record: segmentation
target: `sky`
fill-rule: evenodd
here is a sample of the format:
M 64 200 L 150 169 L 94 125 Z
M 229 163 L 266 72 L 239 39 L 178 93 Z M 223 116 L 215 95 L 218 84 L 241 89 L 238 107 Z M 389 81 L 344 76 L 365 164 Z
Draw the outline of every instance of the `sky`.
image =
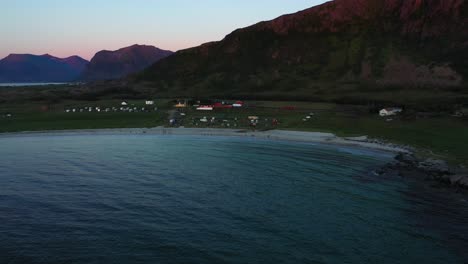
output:
M 270 20 L 284 14 L 292 13 L 326 2 L 324 0 L 139 0 L 0 0 L 0 59 L 11 53 L 48 54 L 60 57 L 78 55 L 88 60 L 99 50 L 114 50 L 135 44 L 147 44 L 174 51 L 200 45 L 206 42 L 220 40 L 235 29 L 248 26 L 264 20 Z

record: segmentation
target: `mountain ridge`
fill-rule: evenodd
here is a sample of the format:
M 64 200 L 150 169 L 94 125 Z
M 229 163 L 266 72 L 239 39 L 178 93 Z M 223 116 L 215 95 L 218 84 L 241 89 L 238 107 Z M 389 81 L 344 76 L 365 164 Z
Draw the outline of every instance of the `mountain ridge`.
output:
M 136 86 L 154 87 L 155 92 L 170 92 L 189 95 L 206 94 L 253 94 L 277 92 L 285 93 L 303 89 L 308 94 L 313 95 L 320 90 L 318 84 L 325 83 L 333 85 L 341 83 L 364 82 L 377 85 L 406 86 L 416 87 L 427 86 L 450 87 L 464 85 L 468 72 L 468 4 L 463 0 L 385 0 L 381 1 L 365 0 L 356 1 L 348 0 L 336 0 L 292 14 L 281 16 L 273 20 L 260 22 L 249 27 L 237 29 L 218 42 L 212 42 L 193 48 L 180 51 L 168 58 L 156 63 L 132 79 Z
M 131 46 L 122 48 L 114 51 L 106 50 L 99 51 L 91 60 L 81 77 L 81 79 L 88 81 L 115 79 L 121 78 L 133 73 L 140 71 L 163 58 L 167 57 L 173 53 L 172 51 L 164 50 L 148 45 L 140 45 L 136 44 Z
M 10 54 L 1 60 L 0 61 L 0 82 L 66 82 L 75 81 L 79 76 L 88 62 L 88 61 L 76 55 L 65 58 L 61 58 L 55 57 L 49 54 L 40 55 L 26 54 Z

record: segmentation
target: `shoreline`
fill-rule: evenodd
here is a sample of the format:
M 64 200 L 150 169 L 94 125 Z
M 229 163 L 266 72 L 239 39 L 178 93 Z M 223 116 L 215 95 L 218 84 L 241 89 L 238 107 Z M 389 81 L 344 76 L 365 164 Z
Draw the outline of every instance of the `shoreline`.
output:
M 4 137 L 38 135 L 58 136 L 63 135 L 95 135 L 118 134 L 131 134 L 154 135 L 182 135 L 205 136 L 245 137 L 271 140 L 326 144 L 351 147 L 356 147 L 393 153 L 396 155 L 400 153 L 404 153 L 409 154 L 413 152 L 410 148 L 394 144 L 390 144 L 379 142 L 369 142 L 366 137 L 350 138 L 339 137 L 331 133 L 284 130 L 253 131 L 246 129 L 233 129 L 211 128 L 175 128 L 155 127 L 153 128 L 120 128 L 98 129 L 55 130 L 11 132 L 0 133 L 0 138 Z
M 387 152 L 394 155 L 393 160 L 376 171 L 377 175 L 384 176 L 388 175 L 402 177 L 420 178 L 422 182 L 431 182 L 454 189 L 457 191 L 461 190 L 466 193 L 468 189 L 468 170 L 464 167 L 453 167 L 443 160 L 428 158 L 424 159 L 417 157 L 413 148 L 372 139 L 368 139 L 367 136 L 357 137 L 339 137 L 332 133 L 284 130 L 253 131 L 246 129 L 199 128 L 186 128 L 182 127 L 178 128 L 155 127 L 153 128 L 120 128 L 98 129 L 56 130 L 14 132 L 0 133 L 0 139 L 5 137 L 40 136 L 88 135 L 154 135 L 177 136 L 208 136 L 250 138 L 278 141 L 286 141 L 321 144 L 364 149 Z

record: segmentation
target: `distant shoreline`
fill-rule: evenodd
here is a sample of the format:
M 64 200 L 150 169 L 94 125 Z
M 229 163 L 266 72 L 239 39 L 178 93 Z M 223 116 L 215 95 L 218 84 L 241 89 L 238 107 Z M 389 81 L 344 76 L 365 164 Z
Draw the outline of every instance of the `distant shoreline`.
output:
M 99 129 L 56 130 L 40 131 L 9 132 L 5 133 L 0 133 L 0 138 L 4 137 L 13 136 L 46 135 L 50 136 L 71 135 L 95 135 L 118 134 L 138 134 L 161 135 L 184 135 L 207 136 L 220 136 L 247 137 L 272 140 L 291 141 L 309 143 L 318 143 L 353 147 L 357 147 L 395 153 L 411 153 L 412 151 L 405 147 L 393 144 L 388 144 L 372 142 L 357 138 L 347 138 L 339 137 L 332 133 L 314 132 L 309 132 L 286 130 L 253 131 L 245 129 L 198 128 L 174 128 L 156 127 L 154 128 L 121 128 Z

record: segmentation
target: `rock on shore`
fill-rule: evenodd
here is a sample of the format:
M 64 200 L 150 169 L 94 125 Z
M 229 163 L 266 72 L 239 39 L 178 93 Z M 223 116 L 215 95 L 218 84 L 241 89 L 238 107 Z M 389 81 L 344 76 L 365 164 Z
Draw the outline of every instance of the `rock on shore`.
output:
M 449 186 L 462 189 L 468 190 L 468 170 L 461 167 L 450 167 L 446 161 L 430 158 L 422 160 L 418 158 L 412 153 L 400 153 L 395 158 L 393 162 L 380 169 L 377 173 L 382 175 L 385 174 L 397 174 L 403 177 L 418 177 L 426 180 L 433 181 Z

